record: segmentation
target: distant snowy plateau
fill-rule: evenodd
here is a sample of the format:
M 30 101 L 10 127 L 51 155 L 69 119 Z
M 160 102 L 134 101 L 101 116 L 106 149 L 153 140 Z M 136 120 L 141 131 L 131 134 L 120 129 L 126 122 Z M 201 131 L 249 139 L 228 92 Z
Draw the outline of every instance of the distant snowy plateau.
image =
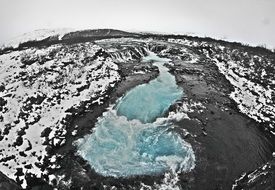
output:
M 101 30 L 51 32 L 47 35 L 22 39 L 11 45 L 3 46 L 0 50 L 0 189 L 40 188 L 75 189 L 214 189 L 275 189 L 275 53 L 267 49 L 211 39 L 186 36 L 139 33 L 130 33 L 117 30 Z M 129 90 L 135 86 L 147 82 L 158 76 L 158 69 L 152 64 L 141 60 L 153 51 L 157 56 L 171 59 L 166 65 L 175 77 L 178 85 L 184 89 L 185 96 L 169 108 L 167 115 L 175 118 L 173 129 L 192 145 L 196 156 L 196 166 L 192 171 L 180 174 L 175 177 L 162 174 L 148 178 L 141 176 L 134 176 L 127 179 L 102 176 L 95 173 L 77 153 L 75 143 L 86 135 L 91 133 L 97 118 Z

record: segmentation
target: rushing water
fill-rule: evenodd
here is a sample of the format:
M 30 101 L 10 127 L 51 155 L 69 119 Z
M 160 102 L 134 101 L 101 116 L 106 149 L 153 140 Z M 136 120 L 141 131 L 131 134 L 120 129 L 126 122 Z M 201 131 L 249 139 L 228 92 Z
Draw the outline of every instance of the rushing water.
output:
M 180 172 L 192 170 L 195 164 L 195 157 L 191 145 L 183 140 L 178 134 L 170 131 L 172 123 L 166 118 L 161 118 L 171 105 L 183 95 L 183 91 L 177 85 L 174 77 L 163 64 L 169 60 L 160 58 L 153 54 L 149 56 L 143 61 L 154 61 L 160 72 L 159 76 L 147 84 L 140 85 L 132 89 L 122 98 L 118 101 L 116 105 L 106 112 L 98 120 L 92 134 L 86 136 L 78 142 L 78 152 L 82 157 L 88 161 L 91 166 L 96 172 L 105 176 L 123 177 L 137 175 L 147 175 L 156 174 L 168 171 Z

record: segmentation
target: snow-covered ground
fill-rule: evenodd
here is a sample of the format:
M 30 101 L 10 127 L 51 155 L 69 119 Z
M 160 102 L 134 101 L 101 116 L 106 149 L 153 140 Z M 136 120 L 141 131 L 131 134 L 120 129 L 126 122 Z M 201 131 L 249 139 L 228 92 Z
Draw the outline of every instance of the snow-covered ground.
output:
M 1 102 L 0 117 L 0 162 L 1 170 L 4 174 L 20 183 L 21 182 L 22 187 L 26 187 L 25 174 L 29 173 L 38 176 L 36 177 L 48 176 L 50 181 L 54 179 L 58 181 L 62 180 L 62 176 L 48 175 L 48 169 L 54 169 L 60 167 L 55 164 L 60 155 L 49 156 L 48 152 L 51 148 L 63 146 L 66 141 L 66 136 L 70 135 L 75 136 L 78 130 L 73 130 L 72 134 L 67 134 L 66 125 L 67 118 L 73 114 L 69 111 L 81 106 L 83 102 L 87 101 L 91 104 L 101 104 L 107 96 L 106 91 L 114 86 L 122 78 L 119 74 L 118 67 L 115 62 L 126 62 L 133 61 L 147 55 L 147 51 L 154 46 L 152 39 L 142 40 L 124 38 L 126 39 L 106 40 L 97 41 L 97 44 L 90 42 L 73 45 L 53 45 L 46 48 L 30 48 L 20 51 L 15 51 L 0 56 L 0 98 Z M 193 110 L 185 105 L 174 112 L 169 113 L 169 118 L 188 118 L 186 113 Z M 162 184 L 155 186 L 162 188 L 174 186 L 177 188 L 176 184 L 177 180 L 170 176 L 166 176 Z M 133 74 L 143 74 L 149 72 L 144 66 L 133 70 Z M 109 48 L 103 49 L 101 48 L 111 43 L 116 44 L 116 48 Z M 43 168 L 43 162 L 50 162 L 50 168 Z M 160 53 L 165 56 L 169 54 L 167 49 Z
M 45 39 L 52 36 L 58 36 L 58 39 L 61 40 L 64 35 L 70 32 L 76 31 L 74 30 L 76 29 L 64 28 L 62 29 L 51 29 L 53 30 L 48 29 L 44 29 L 36 30 L 32 32 L 26 33 L 22 35 L 15 38 L 13 38 L 7 41 L 0 44 L 0 48 L 11 47 L 16 48 L 22 43 L 30 41 L 37 41 Z
M 203 56 L 212 62 L 232 85 L 233 89 L 228 96 L 235 101 L 240 111 L 261 124 L 271 134 L 275 134 L 275 90 L 274 61 L 267 56 L 247 52 L 213 43 L 200 42 L 183 39 L 168 39 L 169 45 L 163 40 L 123 38 L 119 39 L 109 39 L 71 45 L 53 45 L 46 48 L 30 48 L 20 51 L 14 51 L 7 54 L 0 55 L 0 167 L 2 172 L 18 182 L 22 181 L 22 187 L 26 186 L 24 178 L 26 173 L 34 174 L 38 177 L 48 174 L 48 169 L 43 168 L 43 163 L 49 161 L 52 168 L 59 168 L 55 163 L 59 155 L 49 157 L 48 152 L 51 148 L 62 146 L 66 141 L 66 135 L 77 136 L 77 129 L 73 130 L 72 134 L 68 134 L 66 127 L 66 121 L 73 115 L 72 111 L 83 105 L 96 104 L 102 104 L 108 95 L 107 91 L 115 86 L 121 79 L 120 72 L 117 63 L 122 62 L 128 63 L 136 60 L 146 55 L 148 50 L 157 52 L 161 56 L 182 60 L 192 64 L 199 62 Z M 169 112 L 169 118 L 189 119 L 188 114 L 194 111 L 203 112 L 205 108 L 201 102 L 185 102 L 174 112 Z M 162 184 L 156 184 L 153 188 L 142 185 L 143 189 L 177 189 L 177 176 L 165 175 Z M 27 38 L 25 41 L 36 39 L 40 40 L 56 34 L 61 38 L 65 32 L 48 31 L 44 34 Z M 149 72 L 146 68 L 140 66 L 130 71 L 134 74 L 143 74 Z M 49 175 L 49 181 L 53 180 L 62 181 L 62 176 Z M 200 53 L 194 53 L 193 49 L 195 50 Z M 18 42 L 24 42 L 21 38 Z M 14 43 L 16 47 L 20 43 Z
M 216 64 L 219 70 L 226 78 L 230 82 L 234 89 L 229 96 L 235 101 L 240 111 L 260 123 L 263 123 L 266 130 L 268 130 L 271 134 L 275 135 L 275 104 L 274 100 L 275 94 L 275 78 L 274 74 L 275 70 L 274 59 L 263 55 L 258 55 L 254 53 L 245 52 L 240 49 L 229 48 L 216 43 L 196 42 L 185 39 L 168 39 L 168 42 L 183 45 L 189 47 L 194 47 L 199 49 L 205 56 Z
M 24 174 L 29 173 L 35 174 L 39 177 L 48 172 L 40 168 L 46 158 L 54 162 L 55 158 L 47 158 L 47 146 L 58 147 L 65 143 L 65 136 L 67 132 L 64 126 L 67 116 L 71 114 L 67 109 L 79 107 L 83 101 L 90 100 L 92 104 L 101 104 L 106 95 L 106 91 L 117 83 L 120 79 L 117 65 L 109 58 L 105 58 L 102 56 L 95 56 L 96 53 L 102 51 L 101 47 L 92 43 L 85 43 L 76 45 L 66 46 L 56 45 L 43 49 L 30 48 L 23 51 L 18 51 L 5 54 L 0 56 L 0 98 L 1 102 L 0 117 L 0 163 L 1 171 L 9 177 L 15 180 L 18 175 L 19 180 L 23 180 L 23 187 L 25 187 Z

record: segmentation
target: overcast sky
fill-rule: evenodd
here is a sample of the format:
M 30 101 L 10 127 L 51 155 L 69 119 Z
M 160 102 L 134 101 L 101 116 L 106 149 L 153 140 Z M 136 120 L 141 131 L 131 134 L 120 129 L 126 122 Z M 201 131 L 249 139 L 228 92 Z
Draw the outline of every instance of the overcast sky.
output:
M 127 30 L 166 32 L 191 33 L 202 36 L 209 36 L 217 38 L 222 38 L 249 43 L 253 45 L 265 44 L 270 47 L 275 47 L 275 0 L 43 0 L 0 0 L 0 43 L 8 39 L 26 32 L 30 32 L 37 29 L 70 28 L 113 28 Z

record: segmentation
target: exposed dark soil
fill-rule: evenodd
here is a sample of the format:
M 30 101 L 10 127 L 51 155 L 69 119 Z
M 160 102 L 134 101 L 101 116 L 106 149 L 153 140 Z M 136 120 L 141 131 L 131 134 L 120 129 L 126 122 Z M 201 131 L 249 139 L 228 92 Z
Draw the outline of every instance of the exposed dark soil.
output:
M 158 69 L 151 65 L 151 72 L 144 74 L 137 74 L 129 75 L 130 70 L 137 66 L 141 63 L 131 63 L 127 64 L 123 63 L 124 64 L 118 64 L 120 68 L 121 74 L 124 79 L 110 92 L 109 97 L 102 105 L 93 106 L 91 110 L 84 113 L 80 115 L 75 116 L 72 123 L 70 125 L 71 129 L 67 129 L 69 134 L 74 128 L 77 124 L 77 130 L 78 132 L 76 136 L 68 136 L 66 139 L 66 145 L 56 150 L 55 149 L 53 154 L 60 154 L 64 156 L 64 159 L 60 160 L 61 170 L 55 171 L 59 174 L 66 174 L 66 177 L 70 178 L 72 181 L 71 189 L 79 189 L 83 186 L 83 189 L 101 189 L 103 184 L 109 186 L 113 185 L 122 188 L 131 185 L 135 186 L 135 183 L 145 180 L 151 182 L 152 184 L 152 180 L 148 180 L 149 176 L 143 177 L 139 177 L 144 180 L 136 180 L 138 178 L 126 179 L 117 179 L 110 177 L 104 177 L 94 172 L 86 161 L 76 154 L 76 148 L 73 144 L 76 140 L 90 133 L 96 122 L 98 117 L 99 117 L 113 104 L 129 90 L 140 84 L 146 83 L 158 76 Z M 64 186 L 64 190 L 69 187 Z M 59 188 L 63 189 L 62 184 Z
M 219 74 L 218 69 L 214 64 L 202 59 L 200 63 L 193 64 L 189 64 L 182 61 L 175 62 L 175 66 L 172 71 L 175 74 L 178 85 L 182 87 L 187 95 L 187 101 L 202 102 L 205 107 L 203 112 L 194 112 L 188 115 L 192 120 L 184 120 L 178 123 L 179 127 L 186 129 L 196 137 L 191 137 L 191 143 L 194 147 L 197 160 L 195 169 L 193 170 L 194 178 L 191 182 L 191 189 L 231 189 L 235 179 L 243 173 L 247 171 L 254 170 L 265 163 L 272 158 L 272 151 L 274 147 L 271 142 L 273 142 L 260 130 L 262 126 L 238 111 L 237 106 L 227 96 L 231 90 L 230 84 L 223 75 Z M 202 72 L 199 75 L 195 70 Z
M 176 77 L 177 82 L 184 90 L 186 96 L 181 102 L 201 102 L 205 108 L 200 112 L 197 110 L 189 114 L 190 120 L 186 119 L 176 123 L 176 129 L 180 134 L 182 129 L 186 129 L 192 135 L 184 136 L 185 140 L 191 143 L 195 151 L 196 159 L 196 167 L 192 172 L 180 175 L 180 184 L 183 189 L 208 190 L 217 189 L 231 189 L 234 182 L 243 172 L 252 171 L 272 159 L 271 156 L 275 148 L 275 140 L 265 134 L 260 124 L 249 118 L 245 115 L 239 112 L 237 106 L 227 95 L 233 90 L 230 84 L 223 75 L 219 74 L 217 67 L 211 62 L 201 57 L 200 61 L 195 64 L 188 64 L 187 62 L 174 60 L 175 66 L 170 66 L 171 71 Z M 147 185 L 152 185 L 161 181 L 164 176 L 142 176 L 123 179 L 117 179 L 110 177 L 104 177 L 97 174 L 92 170 L 88 163 L 76 154 L 75 146 L 73 144 L 76 140 L 90 133 L 98 118 L 113 104 L 130 89 L 140 84 L 146 83 L 156 77 L 159 73 L 154 68 L 147 74 L 139 74 L 129 75 L 134 66 L 138 66 L 140 63 L 132 63 L 126 64 L 124 63 L 119 65 L 123 79 L 114 89 L 109 92 L 108 97 L 103 104 L 91 107 L 78 114 L 74 115 L 70 119 L 72 122 L 67 127 L 67 133 L 70 135 L 77 125 L 77 136 L 67 135 L 65 145 L 59 148 L 51 150 L 51 154 L 58 154 L 62 155 L 62 159 L 57 160 L 62 168 L 49 171 L 55 174 L 66 174 L 66 178 L 62 181 L 71 181 L 70 189 L 103 189 L 104 185 L 110 186 L 115 186 L 119 189 L 140 189 L 140 181 Z M 87 36 L 85 32 L 81 36 L 73 39 L 64 39 L 61 43 L 73 43 L 92 40 L 125 36 L 126 37 L 136 37 L 135 34 L 116 34 L 109 36 Z M 23 49 L 29 47 L 41 47 L 56 43 L 60 43 L 57 39 L 47 39 L 41 42 L 31 42 L 21 45 L 18 49 Z M 30 177 L 28 182 L 32 189 L 53 189 L 40 179 Z M 0 172 L 0 187 L 8 190 L 18 188 L 12 181 L 5 177 Z M 249 51 L 257 51 L 267 55 L 270 51 L 260 47 L 256 48 L 242 46 L 237 43 L 232 43 L 221 41 L 217 41 L 220 43 L 238 47 L 239 48 L 248 48 Z M 161 38 L 161 36 L 145 34 L 144 33 L 143 38 L 152 37 L 156 37 Z M 67 184 L 59 184 L 59 189 L 68 189 Z M 12 51 L 12 49 L 0 50 L 0 54 Z M 213 39 L 204 38 L 204 42 L 213 41 Z M 195 37 L 190 37 L 193 41 L 200 40 Z M 178 37 L 176 36 L 162 36 L 163 38 L 174 37 Z M 190 38 L 186 36 L 178 36 L 180 38 Z M 75 34 L 70 34 L 74 37 Z
M 0 171 L 0 189 L 3 190 L 17 190 L 21 189 L 20 186 L 19 186 L 13 181 L 7 177 L 2 173 Z
M 197 160 L 195 169 L 190 173 L 180 175 L 180 184 L 183 189 L 231 189 L 235 179 L 244 172 L 254 170 L 271 159 L 273 146 L 261 130 L 259 124 L 239 112 L 236 105 L 227 97 L 232 89 L 228 81 L 218 71 L 214 64 L 202 59 L 200 64 L 191 64 L 181 61 L 174 61 L 175 66 L 170 68 L 172 73 L 176 76 L 177 83 L 184 89 L 186 95 L 183 101 L 194 102 L 202 102 L 205 107 L 204 112 L 198 112 L 198 109 L 188 115 L 192 120 L 187 119 L 177 123 L 179 132 L 181 128 L 186 129 L 192 135 L 188 136 L 184 136 L 185 140 L 191 143 L 195 151 Z M 142 176 L 125 179 L 118 179 L 110 177 L 104 177 L 97 174 L 92 170 L 87 162 L 75 154 L 76 151 L 72 145 L 76 138 L 67 138 L 67 145 L 56 151 L 66 156 L 62 162 L 62 170 L 57 172 L 64 172 L 72 179 L 72 188 L 97 189 L 101 189 L 105 185 L 110 186 L 115 186 L 120 189 L 140 189 L 140 181 L 147 185 L 153 185 L 154 182 L 161 182 L 164 176 Z M 124 64 L 121 68 L 122 73 L 126 75 L 125 80 L 119 83 L 115 91 L 111 92 L 109 100 L 101 106 L 93 107 L 92 111 L 78 117 L 74 119 L 73 125 L 78 125 L 78 133 L 77 138 L 82 137 L 91 131 L 98 117 L 113 103 L 130 89 L 139 84 L 147 82 L 157 76 L 157 72 L 144 75 L 127 76 L 128 70 L 132 66 Z

